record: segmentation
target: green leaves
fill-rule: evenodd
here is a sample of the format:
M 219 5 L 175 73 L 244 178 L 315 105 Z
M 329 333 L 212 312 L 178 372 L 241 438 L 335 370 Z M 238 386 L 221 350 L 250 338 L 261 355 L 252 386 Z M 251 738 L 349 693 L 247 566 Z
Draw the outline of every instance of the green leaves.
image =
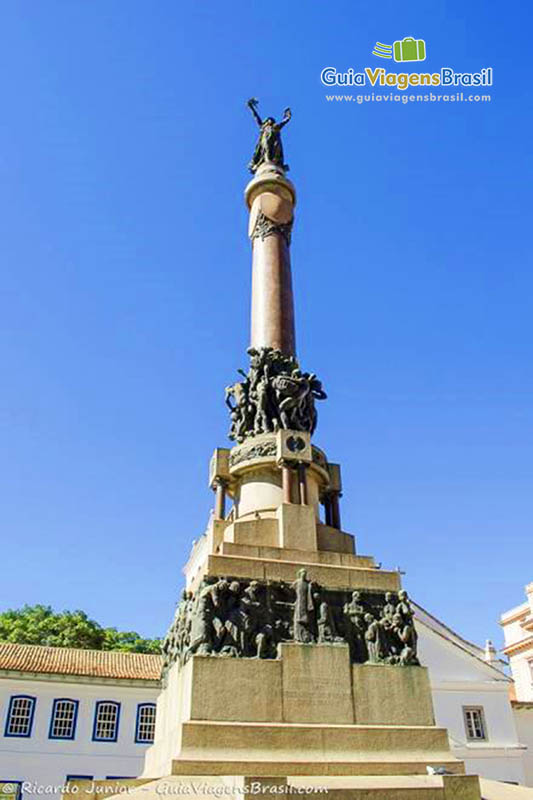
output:
M 56 612 L 49 606 L 38 604 L 33 606 L 26 605 L 19 609 L 10 609 L 0 614 L 0 641 L 15 643 L 87 649 L 110 650 L 144 653 L 160 653 L 160 639 L 144 639 L 135 632 L 121 632 L 114 628 L 103 628 L 95 621 L 91 619 L 81 610 Z
M 160 653 L 161 647 L 161 639 L 148 639 L 142 638 L 135 632 L 121 632 L 114 628 L 103 629 L 104 637 L 103 650 L 116 650 L 128 652 L 149 653 Z

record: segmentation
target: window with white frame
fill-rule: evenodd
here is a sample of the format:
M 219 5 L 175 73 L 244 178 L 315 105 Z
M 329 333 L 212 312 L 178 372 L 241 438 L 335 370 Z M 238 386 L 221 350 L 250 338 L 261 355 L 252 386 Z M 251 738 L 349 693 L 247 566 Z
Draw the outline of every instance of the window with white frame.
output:
M 118 735 L 118 729 L 120 710 L 120 703 L 112 701 L 98 701 L 96 704 L 93 731 L 93 740 L 98 741 L 105 741 L 116 742 Z
M 154 740 L 155 727 L 156 709 L 156 705 L 152 703 L 148 704 L 139 704 L 137 710 L 136 732 L 135 739 L 136 743 L 152 743 Z
M 78 701 L 65 698 L 54 699 L 52 710 L 49 733 L 49 738 L 54 739 L 74 739 L 76 726 L 78 707 Z
M 473 741 L 477 741 L 488 740 L 483 709 L 482 707 L 463 707 L 463 711 L 466 734 L 468 740 Z
M 34 696 L 18 695 L 10 697 L 5 729 L 5 736 L 12 737 L 30 737 L 32 728 L 36 700 Z

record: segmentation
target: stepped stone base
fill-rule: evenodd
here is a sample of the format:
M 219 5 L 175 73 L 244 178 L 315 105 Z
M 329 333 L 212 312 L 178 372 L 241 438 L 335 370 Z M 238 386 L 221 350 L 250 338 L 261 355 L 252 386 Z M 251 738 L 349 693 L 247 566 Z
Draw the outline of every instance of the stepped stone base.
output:
M 464 765 L 450 756 L 449 752 L 436 753 L 434 762 L 413 759 L 409 753 L 398 753 L 398 760 L 388 754 L 378 754 L 375 760 L 363 760 L 339 761 L 314 759 L 307 761 L 229 761 L 221 762 L 213 760 L 178 759 L 172 763 L 172 776 L 208 776 L 245 775 L 252 774 L 265 779 L 275 776 L 283 778 L 288 771 L 291 777 L 314 778 L 321 781 L 326 778 L 339 777 L 347 778 L 377 776 L 427 776 L 427 765 L 444 767 L 447 773 L 460 776 L 464 775 Z M 380 755 L 385 760 L 379 760 Z
M 196 797 L 235 796 L 235 800 L 266 794 L 289 798 L 292 794 L 323 795 L 317 789 L 324 786 L 333 800 L 480 800 L 478 777 L 464 775 L 464 763 L 452 756 L 446 730 L 435 726 L 428 672 L 424 667 L 391 663 L 359 663 L 352 640 L 341 635 L 313 644 L 280 640 L 266 658 L 251 658 L 244 648 L 225 658 L 222 646 L 216 655 L 174 649 L 165 669 L 164 687 L 158 699 L 155 741 L 146 754 L 141 786 L 131 791 L 142 800 L 160 800 L 162 794 L 191 794 Z M 242 518 L 212 520 L 206 535 L 196 542 L 185 570 L 188 590 L 198 592 L 205 577 L 241 582 L 256 580 L 271 593 L 263 591 L 263 603 L 293 608 L 292 596 L 284 593 L 304 567 L 314 585 L 321 588 L 333 612 L 355 589 L 360 591 L 367 608 L 374 608 L 379 616 L 386 592 L 400 591 L 400 573 L 378 569 L 372 557 L 356 555 L 353 536 L 319 522 L 312 506 L 271 503 Z M 267 503 L 280 491 L 278 469 L 273 463 L 270 485 L 254 465 L 240 460 L 236 469 L 246 471 L 247 487 L 256 480 L 260 497 Z M 428 775 L 428 768 L 444 768 L 446 775 Z M 223 611 L 217 623 L 228 623 Z
M 341 644 L 309 645 L 286 643 L 280 645 L 280 657 L 274 660 L 229 658 L 194 655 L 183 667 L 176 663 L 169 672 L 166 685 L 158 700 L 158 723 L 155 743 L 147 752 L 143 779 L 173 774 L 218 775 L 358 775 L 425 774 L 428 766 L 446 766 L 449 772 L 464 773 L 463 764 L 451 755 L 446 730 L 435 726 L 428 675 L 426 668 L 350 663 L 348 646 Z
M 228 575 L 234 578 L 264 581 L 294 581 L 298 568 L 313 566 L 312 577 L 314 581 L 331 589 L 353 589 L 396 592 L 401 588 L 399 572 L 377 569 L 373 557 L 355 555 L 354 536 L 318 522 L 311 507 L 283 503 L 273 512 L 275 516 L 233 521 L 212 520 L 206 535 L 194 545 L 186 570 L 187 588 L 194 591 L 205 577 Z
M 444 760 L 456 766 L 458 772 L 464 771 L 461 761 L 455 761 L 449 750 L 446 729 L 427 726 L 312 725 L 244 723 L 189 722 L 183 724 L 181 746 L 177 761 L 181 759 L 188 761 L 199 760 L 216 762 L 223 765 L 228 761 L 240 761 L 255 765 L 264 760 L 278 764 L 286 772 L 288 764 L 338 762 L 353 763 L 355 774 L 359 774 L 359 764 L 408 762 L 413 768 L 418 762 L 421 768 L 413 771 L 426 771 L 426 766 L 439 764 Z M 365 766 L 364 770 L 368 775 L 369 771 Z

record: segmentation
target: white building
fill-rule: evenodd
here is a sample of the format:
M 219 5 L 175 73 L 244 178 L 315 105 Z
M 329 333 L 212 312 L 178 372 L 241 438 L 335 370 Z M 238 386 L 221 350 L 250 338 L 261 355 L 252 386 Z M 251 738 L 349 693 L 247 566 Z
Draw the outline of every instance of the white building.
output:
M 0 782 L 14 784 L 19 787 L 25 781 L 47 786 L 62 785 L 68 777 L 106 778 L 111 777 L 136 777 L 142 770 L 145 751 L 153 739 L 156 699 L 159 692 L 160 656 L 9 644 L 0 644 L 0 712 L 2 716 L 0 734 Z
M 3 716 L 0 751 L 0 782 L 30 781 L 43 785 L 63 784 L 67 777 L 80 776 L 94 778 L 135 777 L 142 772 L 144 752 L 153 737 L 154 704 L 159 691 L 160 656 L 92 651 L 0 644 L 0 712 Z M 525 784 L 526 734 L 518 735 L 509 693 L 512 682 L 505 674 L 493 651 L 487 652 L 463 639 L 420 607 L 416 607 L 420 660 L 429 670 L 437 724 L 448 729 L 454 754 L 465 761 L 467 770 L 495 780 Z M 533 738 L 533 719 L 531 715 L 525 723 Z
M 504 653 L 508 656 L 512 675 L 514 682 L 514 696 L 512 702 L 512 706 L 519 738 L 529 749 L 525 767 L 526 775 L 526 785 L 533 786 L 533 582 L 525 586 L 526 601 L 520 605 L 503 614 L 500 621 L 503 628 L 505 643 Z
M 511 680 L 503 670 L 504 664 L 497 659 L 495 650 L 489 645 L 485 650 L 465 640 L 418 605 L 416 611 L 420 661 L 429 668 L 434 707 L 437 724 L 447 728 L 454 755 L 465 761 L 467 771 L 490 779 L 524 785 L 527 751 L 522 738 L 518 734 L 510 698 Z

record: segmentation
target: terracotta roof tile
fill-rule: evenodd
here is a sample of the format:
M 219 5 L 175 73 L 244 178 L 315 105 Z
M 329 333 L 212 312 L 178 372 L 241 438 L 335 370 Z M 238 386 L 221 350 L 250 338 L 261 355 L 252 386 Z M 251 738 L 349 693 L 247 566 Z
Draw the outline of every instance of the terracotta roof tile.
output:
M 0 670 L 15 670 L 24 672 L 56 674 L 124 679 L 160 680 L 162 657 L 156 654 L 144 654 L 113 651 L 103 651 L 4 643 L 0 643 Z

